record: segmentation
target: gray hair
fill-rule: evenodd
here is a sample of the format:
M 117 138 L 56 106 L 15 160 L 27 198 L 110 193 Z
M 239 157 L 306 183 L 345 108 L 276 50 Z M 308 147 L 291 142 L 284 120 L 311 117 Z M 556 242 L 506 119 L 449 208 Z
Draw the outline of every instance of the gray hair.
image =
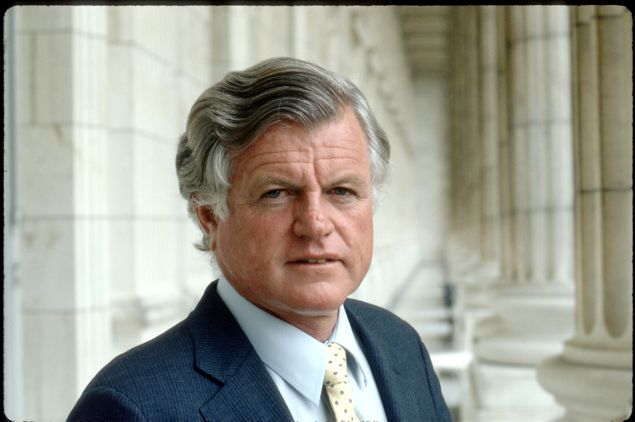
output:
M 273 58 L 261 62 L 243 71 L 229 72 L 221 81 L 204 91 L 194 103 L 188 116 L 186 129 L 179 142 L 176 157 L 176 167 L 180 193 L 188 202 L 188 214 L 198 223 L 195 210 L 196 206 L 210 206 L 215 215 L 222 220 L 229 212 L 227 197 L 230 182 L 233 160 L 269 127 L 280 122 L 293 122 L 310 129 L 338 117 L 344 107 L 351 107 L 365 133 L 368 143 L 373 194 L 374 198 L 388 176 L 388 165 L 390 154 L 390 145 L 385 133 L 379 125 L 361 91 L 350 81 L 317 65 L 294 58 Z M 209 250 L 210 240 L 203 227 L 199 226 L 203 234 L 202 242 L 196 245 L 200 250 Z

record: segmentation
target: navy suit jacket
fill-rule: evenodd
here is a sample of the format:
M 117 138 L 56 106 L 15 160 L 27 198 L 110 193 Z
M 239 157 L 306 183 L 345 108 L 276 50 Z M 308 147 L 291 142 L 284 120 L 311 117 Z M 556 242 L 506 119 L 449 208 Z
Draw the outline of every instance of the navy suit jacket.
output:
M 283 399 L 261 360 L 234 318 L 219 296 L 214 282 L 206 290 L 200 302 L 186 319 L 159 336 L 117 357 L 102 369 L 88 385 L 68 417 L 69 421 L 291 421 L 292 417 Z M 389 421 L 451 421 L 449 412 L 441 393 L 437 377 L 433 370 L 428 353 L 414 329 L 386 310 L 359 301 L 349 299 L 344 303 L 352 327 L 372 369 Z

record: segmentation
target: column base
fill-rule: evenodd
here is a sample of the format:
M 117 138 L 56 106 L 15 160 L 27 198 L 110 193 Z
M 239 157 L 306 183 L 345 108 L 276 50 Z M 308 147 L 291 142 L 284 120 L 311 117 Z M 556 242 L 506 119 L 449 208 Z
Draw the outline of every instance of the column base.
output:
M 561 355 L 548 359 L 539 365 L 537 372 L 540 384 L 554 395 L 556 401 L 566 408 L 566 414 L 557 421 L 561 422 L 586 422 L 609 421 L 614 422 L 628 420 L 628 416 L 632 413 L 632 369 L 620 369 L 587 365 L 569 362 Z
M 540 288 L 508 290 L 494 301 L 495 316 L 481 322 L 475 332 L 474 350 L 480 361 L 497 364 L 504 364 L 534 367 L 548 357 L 562 352 L 562 340 L 573 335 L 573 312 L 574 302 L 571 296 L 561 294 L 550 296 L 552 286 Z
M 556 402 L 536 381 L 536 370 L 531 367 L 500 365 L 489 363 L 481 363 L 476 366 L 477 392 L 477 407 L 467 420 L 476 421 L 518 421 L 547 422 L 563 415 L 564 411 Z
M 558 285 L 532 286 L 517 286 L 500 291 L 500 296 L 493 301 L 495 315 L 481 322 L 476 328 L 474 342 L 474 349 L 477 365 L 477 393 L 481 400 L 477 415 L 473 420 L 517 420 L 539 422 L 547 422 L 563 415 L 564 411 L 549 393 L 542 388 L 536 379 L 536 366 L 546 358 L 562 352 L 562 340 L 573 333 L 573 299 L 567 287 Z

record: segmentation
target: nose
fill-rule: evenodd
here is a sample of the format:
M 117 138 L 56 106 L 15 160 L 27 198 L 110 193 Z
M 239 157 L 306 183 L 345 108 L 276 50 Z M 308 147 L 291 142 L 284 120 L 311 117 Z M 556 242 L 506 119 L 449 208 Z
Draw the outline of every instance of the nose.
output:
M 294 234 L 299 237 L 312 240 L 316 240 L 329 235 L 334 230 L 334 226 L 325 209 L 327 205 L 323 204 L 321 194 L 317 193 L 307 195 L 297 202 L 295 211 L 293 227 Z

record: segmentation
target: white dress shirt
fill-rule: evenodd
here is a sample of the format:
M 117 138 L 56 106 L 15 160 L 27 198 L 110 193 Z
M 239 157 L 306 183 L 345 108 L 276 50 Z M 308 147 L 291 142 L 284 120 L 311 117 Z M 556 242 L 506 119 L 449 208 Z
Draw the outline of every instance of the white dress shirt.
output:
M 335 329 L 330 339 L 324 344 L 292 325 L 262 310 L 241 296 L 225 278 L 221 277 L 218 283 L 218 293 L 237 321 L 265 365 L 275 384 L 278 388 L 294 419 L 299 422 L 323 422 L 329 420 L 328 400 L 326 394 L 322 394 L 326 355 L 326 343 L 336 342 L 347 350 L 347 361 L 356 413 L 361 421 L 373 421 L 382 422 L 387 420 L 378 390 L 369 365 L 353 333 L 343 306 L 339 310 Z

